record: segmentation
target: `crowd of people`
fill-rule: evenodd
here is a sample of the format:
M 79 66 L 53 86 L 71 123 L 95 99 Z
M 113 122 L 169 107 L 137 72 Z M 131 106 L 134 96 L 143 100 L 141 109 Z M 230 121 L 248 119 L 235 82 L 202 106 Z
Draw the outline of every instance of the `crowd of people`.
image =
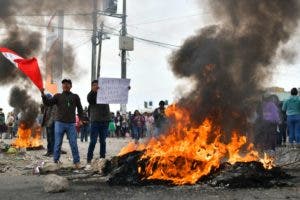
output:
M 48 146 L 46 156 L 53 156 L 54 162 L 59 163 L 61 151 L 61 147 L 64 134 L 67 134 L 73 157 L 73 162 L 76 168 L 80 167 L 80 158 L 77 143 L 77 138 L 79 134 L 81 142 L 87 142 L 90 137 L 87 155 L 87 164 L 91 163 L 98 138 L 100 143 L 100 158 L 105 158 L 106 154 L 106 137 L 118 137 L 120 138 L 132 137 L 137 145 L 141 137 L 149 136 L 150 137 L 158 135 L 163 123 L 166 119 L 165 112 L 165 103 L 161 100 L 159 108 L 156 109 L 153 114 L 147 113 L 141 114 L 137 109 L 133 114 L 116 112 L 116 114 L 110 112 L 109 104 L 96 104 L 97 92 L 99 88 L 98 81 L 94 80 L 91 84 L 91 90 L 87 95 L 89 106 L 83 109 L 79 96 L 71 92 L 72 85 L 72 81 L 68 79 L 64 79 L 62 82 L 62 86 L 63 92 L 56 94 L 53 96 L 44 93 L 44 89 L 41 90 L 42 98 L 44 106 L 44 114 L 42 124 L 46 127 Z M 76 108 L 78 113 L 76 116 Z
M 78 136 L 82 142 L 89 142 L 87 157 L 88 165 L 92 160 L 96 144 L 99 137 L 100 147 L 100 158 L 105 158 L 106 154 L 106 138 L 111 137 L 122 138 L 131 137 L 137 145 L 141 137 L 158 137 L 167 123 L 167 118 L 165 114 L 165 101 L 160 101 L 158 106 L 152 113 L 148 112 L 141 113 L 138 109 L 133 112 L 123 113 L 118 111 L 115 113 L 111 112 L 108 104 L 96 104 L 97 92 L 99 87 L 97 79 L 91 83 L 91 90 L 87 95 L 89 106 L 83 109 L 79 96 L 71 92 L 72 85 L 72 81 L 68 79 L 63 79 L 62 84 L 63 92 L 53 95 L 45 94 L 43 88 L 41 91 L 42 101 L 41 112 L 37 119 L 37 123 L 44 128 L 47 139 L 47 152 L 44 156 L 53 156 L 54 162 L 59 163 L 61 153 L 64 153 L 61 149 L 64 134 L 66 134 L 70 145 L 75 167 L 80 167 L 80 158 L 77 143 Z M 300 143 L 300 99 L 297 88 L 291 89 L 291 97 L 284 102 L 280 102 L 276 95 L 264 95 L 260 103 L 255 111 L 255 119 L 252 121 L 254 129 L 254 141 L 256 146 L 263 150 L 274 150 L 276 146 L 285 145 L 287 137 L 289 138 L 289 143 L 295 149 Z M 11 138 L 15 137 L 17 132 L 20 116 L 13 112 L 9 112 L 7 118 L 0 107 L 0 135 L 2 139 L 2 133 L 8 132 Z

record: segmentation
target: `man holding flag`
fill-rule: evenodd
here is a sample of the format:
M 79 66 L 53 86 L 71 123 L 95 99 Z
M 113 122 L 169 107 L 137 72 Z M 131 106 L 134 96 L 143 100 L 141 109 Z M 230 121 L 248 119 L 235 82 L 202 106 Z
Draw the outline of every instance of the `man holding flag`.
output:
M 77 141 L 77 134 L 75 125 L 76 119 L 76 114 L 75 112 L 77 107 L 78 115 L 81 120 L 83 115 L 83 110 L 80 99 L 78 95 L 71 92 L 72 85 L 72 81 L 69 79 L 64 79 L 62 82 L 62 86 L 63 92 L 61 93 L 55 94 L 52 98 L 48 98 L 44 93 L 44 89 L 41 89 L 42 98 L 44 105 L 51 106 L 56 105 L 57 109 L 55 125 L 54 132 L 55 132 L 54 157 L 54 162 L 59 163 L 60 156 L 61 152 L 61 147 L 63 139 L 64 133 L 66 132 L 69 139 L 69 143 L 71 148 L 73 158 L 73 162 L 76 168 L 80 168 L 80 158 L 78 150 Z

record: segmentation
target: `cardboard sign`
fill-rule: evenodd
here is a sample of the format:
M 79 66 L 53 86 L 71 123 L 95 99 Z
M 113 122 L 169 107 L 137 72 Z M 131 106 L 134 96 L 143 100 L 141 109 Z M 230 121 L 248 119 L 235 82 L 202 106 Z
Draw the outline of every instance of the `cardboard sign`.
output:
M 98 82 L 99 86 L 99 88 L 97 94 L 97 104 L 127 104 L 128 102 L 128 94 L 130 83 L 130 79 L 107 78 L 99 78 Z

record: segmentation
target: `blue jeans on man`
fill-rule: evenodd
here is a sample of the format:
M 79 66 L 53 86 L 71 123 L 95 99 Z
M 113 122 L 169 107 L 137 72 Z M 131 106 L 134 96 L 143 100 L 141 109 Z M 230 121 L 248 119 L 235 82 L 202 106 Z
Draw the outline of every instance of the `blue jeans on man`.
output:
M 65 123 L 57 121 L 55 123 L 55 135 L 54 154 L 54 162 L 58 162 L 60 158 L 61 150 L 62 143 L 64 134 L 66 132 L 69 139 L 69 143 L 71 148 L 73 159 L 73 163 L 76 164 L 80 162 L 80 158 L 78 150 L 77 141 L 77 133 L 75 125 L 75 123 Z
M 107 138 L 109 122 L 92 122 L 91 125 L 90 142 L 88 150 L 87 158 L 87 162 L 91 162 L 91 161 L 93 158 L 93 153 L 99 136 L 100 146 L 100 158 L 105 158 L 106 150 L 106 136 Z
M 287 118 L 288 129 L 289 137 L 289 143 L 290 143 L 292 144 L 295 140 L 297 144 L 300 144 L 300 115 L 288 115 Z

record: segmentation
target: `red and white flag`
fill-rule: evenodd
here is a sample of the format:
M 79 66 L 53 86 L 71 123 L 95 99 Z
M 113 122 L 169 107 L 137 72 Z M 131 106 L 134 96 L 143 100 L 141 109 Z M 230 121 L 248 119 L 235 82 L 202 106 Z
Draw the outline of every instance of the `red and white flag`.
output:
M 43 83 L 41 74 L 38 63 L 36 58 L 26 59 L 18 55 L 18 54 L 11 50 L 6 48 L 0 47 L 0 51 L 3 55 L 5 57 L 27 76 L 39 89 L 42 89 L 43 87 Z

